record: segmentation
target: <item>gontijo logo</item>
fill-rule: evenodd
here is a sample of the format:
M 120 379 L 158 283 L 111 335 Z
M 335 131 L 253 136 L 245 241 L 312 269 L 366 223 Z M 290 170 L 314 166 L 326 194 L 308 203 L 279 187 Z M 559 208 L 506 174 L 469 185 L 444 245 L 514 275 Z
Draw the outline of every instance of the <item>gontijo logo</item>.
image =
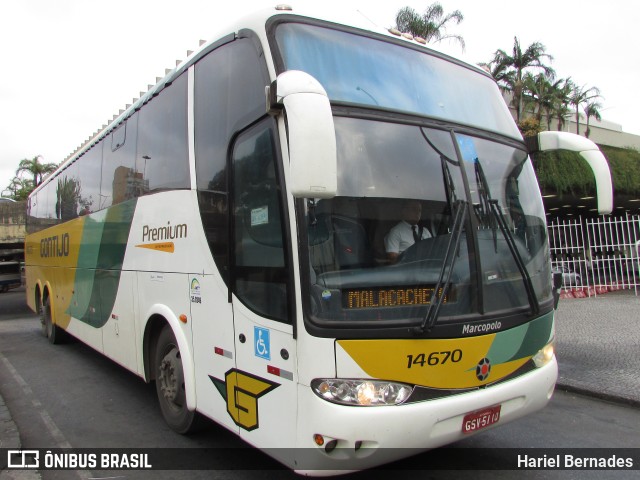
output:
M 226 372 L 224 380 L 209 376 L 214 385 L 226 402 L 228 413 L 236 424 L 246 430 L 251 431 L 259 428 L 258 400 L 263 396 L 281 385 L 271 381 L 234 368 Z
M 70 255 L 70 237 L 69 233 L 63 233 L 65 234 L 52 236 L 44 238 L 40 241 L 40 258 L 65 257 Z

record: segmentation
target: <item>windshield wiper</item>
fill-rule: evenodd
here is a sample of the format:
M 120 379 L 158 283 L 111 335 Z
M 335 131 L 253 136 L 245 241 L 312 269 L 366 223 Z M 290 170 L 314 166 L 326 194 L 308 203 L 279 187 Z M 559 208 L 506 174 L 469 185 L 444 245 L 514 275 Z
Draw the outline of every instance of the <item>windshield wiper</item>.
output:
M 517 267 L 523 279 L 527 295 L 532 311 L 534 315 L 539 313 L 539 305 L 532 282 L 521 255 L 517 248 L 513 235 L 508 227 L 504 216 L 498 204 L 498 200 L 490 199 L 489 204 L 492 212 L 504 237 L 514 259 Z
M 459 162 L 448 157 L 431 141 L 422 127 L 420 130 L 421 134 L 430 147 L 440 155 L 442 169 L 445 188 L 445 192 L 447 200 L 447 204 L 451 210 L 453 205 L 457 200 L 456 190 L 453 178 L 450 171 L 449 164 L 456 166 L 459 166 Z
M 451 277 L 456 257 L 457 257 L 467 210 L 467 202 L 463 200 L 457 200 L 454 204 L 455 211 L 453 224 L 451 234 L 445 254 L 437 283 L 431 296 L 428 310 L 420 326 L 411 329 L 412 333 L 416 335 L 424 334 L 425 330 L 430 331 L 436 323 L 440 309 L 449 289 Z M 441 295 L 437 293 L 441 291 Z
M 497 254 L 497 241 L 495 221 L 500 229 L 514 260 L 523 280 L 526 292 L 530 306 L 534 315 L 539 313 L 539 305 L 532 282 L 521 255 L 518 249 L 512 233 L 508 227 L 506 220 L 497 199 L 492 199 L 482 165 L 477 157 L 475 163 L 476 179 L 479 187 L 482 203 L 482 210 L 487 209 L 494 219 L 490 220 L 493 233 L 494 247 Z
M 480 199 L 480 205 L 474 205 L 474 210 L 481 224 L 485 225 L 488 223 L 492 231 L 495 252 L 498 253 L 497 240 L 497 229 L 495 217 L 491 213 L 492 209 L 490 203 L 492 201 L 484 171 L 478 159 L 476 157 L 474 165 L 476 180 L 478 187 Z

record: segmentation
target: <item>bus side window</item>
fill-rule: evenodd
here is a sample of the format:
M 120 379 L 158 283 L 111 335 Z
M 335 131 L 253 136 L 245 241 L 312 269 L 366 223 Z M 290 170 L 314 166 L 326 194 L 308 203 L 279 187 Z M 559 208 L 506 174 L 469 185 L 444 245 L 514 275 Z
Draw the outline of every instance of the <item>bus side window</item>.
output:
M 56 204 L 55 206 L 57 218 L 64 222 L 78 217 L 81 188 L 81 183 L 78 177 L 78 162 L 76 161 L 65 168 L 56 178 Z
M 138 123 L 137 144 L 137 151 L 135 169 L 139 177 L 138 183 L 141 189 L 140 194 L 144 194 L 164 189 L 185 189 L 190 187 L 188 156 L 187 105 L 187 75 L 184 73 L 163 90 L 140 110 Z
M 101 173 L 102 169 L 102 149 L 105 142 L 101 142 L 93 147 L 85 153 L 77 160 L 78 166 L 78 177 L 82 179 L 79 186 L 79 198 L 78 207 L 80 210 L 78 215 L 84 215 L 101 210 L 103 207 L 100 194 Z
M 106 138 L 103 153 L 101 192 L 101 197 L 105 207 L 118 204 L 141 195 L 144 191 L 142 175 L 135 171 L 135 157 L 137 130 L 137 124 L 139 113 L 135 113 Z
M 236 133 L 265 114 L 264 88 L 270 83 L 265 61 L 250 38 L 239 38 L 220 46 L 203 57 L 195 65 L 194 103 L 196 172 L 199 206 L 203 225 L 209 247 L 222 278 L 228 286 L 230 261 L 229 228 L 228 151 L 231 140 Z
M 270 318 L 288 322 L 288 286 L 289 282 L 287 254 L 284 245 L 284 231 L 282 219 L 283 206 L 280 186 L 276 168 L 274 130 L 270 127 L 272 121 L 268 120 L 259 124 L 239 137 L 234 146 L 232 155 L 234 195 L 233 215 L 235 239 L 234 244 L 234 290 L 239 299 L 251 309 Z

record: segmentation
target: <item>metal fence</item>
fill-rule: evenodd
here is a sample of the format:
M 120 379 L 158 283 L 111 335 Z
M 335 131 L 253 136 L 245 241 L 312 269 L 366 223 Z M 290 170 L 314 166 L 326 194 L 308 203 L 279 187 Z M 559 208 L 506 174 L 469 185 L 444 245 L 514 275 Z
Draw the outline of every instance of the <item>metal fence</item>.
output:
M 623 217 L 601 217 L 585 219 L 578 217 L 553 221 L 548 228 L 553 270 L 563 272 L 563 289 L 581 295 L 596 295 L 610 290 L 633 289 L 637 295 L 640 288 L 640 215 L 627 215 Z

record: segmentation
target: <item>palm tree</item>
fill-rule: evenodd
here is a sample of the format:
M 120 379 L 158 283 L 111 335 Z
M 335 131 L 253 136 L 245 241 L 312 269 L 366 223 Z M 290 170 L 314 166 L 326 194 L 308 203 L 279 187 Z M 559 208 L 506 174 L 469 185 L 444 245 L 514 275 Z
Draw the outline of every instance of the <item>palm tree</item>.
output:
M 548 113 L 553 100 L 554 93 L 552 81 L 554 79 L 547 74 L 541 73 L 535 76 L 528 71 L 523 79 L 524 93 L 523 91 L 525 104 L 533 104 L 533 113 L 538 124 L 542 124 L 542 120 L 543 110 Z
M 534 42 L 523 51 L 517 37 L 514 37 L 514 44 L 511 56 L 499 48 L 494 54 L 494 57 L 490 64 L 493 70 L 500 72 L 505 72 L 503 83 L 505 83 L 506 88 L 513 93 L 513 105 L 516 110 L 516 121 L 520 122 L 523 110 L 523 102 L 524 78 L 525 70 L 532 68 L 536 68 L 540 69 L 551 78 L 555 76 L 554 70 L 542 62 L 545 57 L 551 62 L 554 58 L 545 52 L 545 46 L 539 42 Z M 506 73 L 512 72 L 511 76 Z
M 548 122 L 548 127 L 550 130 L 550 123 L 552 118 L 557 119 L 557 130 L 562 131 L 567 119 L 571 113 L 570 100 L 574 85 L 571 79 L 568 78 L 559 80 L 553 84 L 552 89 L 553 91 L 552 100 L 549 111 L 547 112 Z
M 586 116 L 586 129 L 585 136 L 589 139 L 590 132 L 590 128 L 589 124 L 590 122 L 590 118 L 593 117 L 600 122 L 601 118 L 600 109 L 602 109 L 602 105 L 596 100 L 592 100 L 584 107 L 584 111 Z
M 580 86 L 574 85 L 572 93 L 570 99 L 570 103 L 574 106 L 575 110 L 576 120 L 576 132 L 579 136 L 579 133 L 580 105 L 590 102 L 600 97 L 600 90 L 596 87 L 591 87 L 587 89 L 586 85 Z
M 41 184 L 44 176 L 54 171 L 57 167 L 57 165 L 53 163 L 40 163 L 39 160 L 43 156 L 38 155 L 32 159 L 24 159 L 20 161 L 16 174 L 18 177 L 23 172 L 27 172 L 33 176 L 34 188 Z
M 548 74 L 540 73 L 535 76 L 528 71 L 524 78 L 524 89 L 523 100 L 526 105 L 533 105 L 532 110 L 536 120 L 541 126 L 543 114 L 546 118 L 547 130 L 551 130 L 551 123 L 554 117 L 559 119 L 558 130 L 561 130 L 566 118 L 570 112 L 568 105 L 570 101 L 569 98 L 574 84 L 568 79 L 559 79 L 555 81 Z
M 33 183 L 31 179 L 26 179 L 20 178 L 16 176 L 11 181 L 7 188 L 9 190 L 13 192 L 12 198 L 17 201 L 26 200 L 29 195 L 34 188 Z
M 558 103 L 554 109 L 555 113 L 555 117 L 557 120 L 557 130 L 562 131 L 571 113 L 571 109 L 567 103 Z
M 553 118 L 558 118 L 558 130 L 561 130 L 570 111 L 568 106 L 569 102 L 569 97 L 571 90 L 571 83 L 570 79 L 559 79 L 550 85 L 549 90 L 549 94 L 544 104 L 545 113 L 547 118 L 547 129 L 551 131 L 551 122 Z
M 464 51 L 465 46 L 464 39 L 459 35 L 449 35 L 445 34 L 446 24 L 453 22 L 456 24 L 460 24 L 464 18 L 459 9 L 445 15 L 443 7 L 437 2 L 430 5 L 422 16 L 413 9 L 409 7 L 405 7 L 399 10 L 396 16 L 396 29 L 400 31 L 409 33 L 414 36 L 423 38 L 428 42 L 437 42 L 446 39 L 453 38 L 459 42 Z
M 492 62 L 487 63 L 479 63 L 478 65 L 490 73 L 500 88 L 504 92 L 508 92 L 512 91 L 512 87 L 515 83 L 515 73 L 511 70 L 509 70 L 508 66 L 504 64 L 499 64 Z

